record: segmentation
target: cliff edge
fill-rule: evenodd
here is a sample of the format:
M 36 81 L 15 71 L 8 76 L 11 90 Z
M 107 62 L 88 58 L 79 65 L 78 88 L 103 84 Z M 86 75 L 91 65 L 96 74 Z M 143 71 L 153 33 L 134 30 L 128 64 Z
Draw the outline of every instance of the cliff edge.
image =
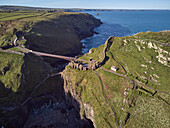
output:
M 56 60 L 57 59 L 51 60 L 48 58 L 44 58 L 28 53 L 28 54 L 14 46 L 14 45 L 18 45 L 29 48 L 33 50 L 56 54 L 73 56 L 81 54 L 82 45 L 80 40 L 89 36 L 92 36 L 94 32 L 93 29 L 101 24 L 101 21 L 96 19 L 92 16 L 87 14 L 71 13 L 51 13 L 37 12 L 32 12 L 12 12 L 8 18 L 5 17 L 0 19 L 0 44 L 1 48 L 0 55 L 0 120 L 0 126 L 21 128 L 40 127 L 93 127 L 93 123 L 81 115 L 80 114 L 80 104 L 70 94 L 65 92 L 64 85 L 64 81 L 59 72 L 55 68 L 51 67 Z M 8 13 L 2 11 L 3 15 L 8 15 Z

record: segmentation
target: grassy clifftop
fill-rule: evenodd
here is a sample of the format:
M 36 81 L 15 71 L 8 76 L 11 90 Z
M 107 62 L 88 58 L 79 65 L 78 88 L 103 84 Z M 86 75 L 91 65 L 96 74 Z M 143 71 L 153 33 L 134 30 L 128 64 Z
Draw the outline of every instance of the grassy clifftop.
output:
M 46 12 L 30 11 L 17 11 L 15 12 L 0 12 L 0 17 L 1 15 L 0 22 L 0 47 L 4 47 L 10 45 L 10 43 L 13 43 L 16 38 L 15 34 L 16 34 L 17 31 L 22 31 L 26 40 L 22 40 L 17 43 L 21 44 L 26 45 L 26 46 L 35 50 L 37 50 L 54 53 L 67 55 L 72 53 L 72 55 L 80 54 L 81 52 L 82 45 L 80 41 L 80 40 L 89 36 L 93 35 L 93 29 L 101 24 L 100 20 L 95 19 L 94 17 L 88 14 L 69 12 L 56 12 L 50 13 Z M 81 50 L 76 50 L 79 49 Z
M 170 31 L 164 31 L 162 32 L 153 32 L 139 33 L 133 36 L 123 37 L 111 37 L 107 40 L 105 45 L 101 45 L 100 47 L 91 49 L 89 53 L 79 58 L 86 60 L 92 59 L 99 62 L 103 62 L 101 67 L 94 71 L 90 70 L 86 71 L 77 70 L 67 66 L 64 72 L 61 73 L 64 79 L 64 82 L 55 69 L 48 64 L 44 62 L 42 58 L 30 54 L 24 55 L 16 55 L 9 53 L 4 53 L 0 52 L 0 126 L 11 127 L 23 127 L 25 123 L 29 127 L 38 126 L 49 126 L 58 124 L 63 125 L 63 121 L 66 126 L 87 126 L 88 122 L 87 119 L 92 120 L 94 126 L 103 128 L 104 127 L 142 127 L 165 128 L 169 127 L 169 100 L 170 66 Z M 5 12 L 0 12 L 0 44 L 2 48 L 9 47 L 17 37 L 16 32 L 22 32 L 24 38 L 20 38 L 17 43 L 21 44 L 34 50 L 64 55 L 75 55 L 81 53 L 81 45 L 80 40 L 93 34 L 93 28 L 99 25 L 101 22 L 90 15 L 86 14 L 70 13 L 54 13 L 30 11 L 19 11 L 7 13 Z M 115 66 L 119 68 L 118 72 L 111 71 L 111 66 Z M 39 123 L 29 123 L 29 120 L 35 120 Z M 42 121 L 42 116 L 50 117 Z M 10 50 L 18 51 L 17 47 Z M 43 106 L 44 103 L 49 103 L 49 105 Z M 48 124 L 50 119 L 52 123 Z M 89 126 L 93 125 L 90 122 Z
M 94 33 L 93 29 L 101 24 L 101 21 L 95 18 L 91 15 L 83 13 L 67 12 L 52 12 L 27 11 L 17 11 L 13 12 L 0 12 L 0 47 L 5 48 L 9 48 L 12 44 L 16 43 L 15 44 L 23 45 L 28 48 L 36 51 L 40 51 L 49 53 L 62 55 L 73 56 L 82 54 L 82 44 L 80 40 L 93 35 Z M 49 63 L 57 65 L 56 64 L 56 59 L 48 59 L 50 58 L 46 59 Z
M 63 81 L 60 74 L 56 70 L 50 66 L 51 62 L 50 60 L 50 64 L 43 61 L 46 60 L 32 54 L 24 54 L 22 50 L 20 50 L 16 47 L 12 47 L 14 43 L 24 46 L 36 51 L 41 51 L 55 54 L 66 55 L 74 56 L 75 55 L 81 54 L 81 50 L 82 46 L 80 40 L 88 36 L 94 35 L 93 29 L 101 24 L 100 20 L 95 19 L 93 16 L 86 14 L 59 12 L 47 13 L 49 12 L 27 11 L 4 12 L 6 11 L 0 13 L 0 126 L 10 127 L 14 127 L 19 128 L 24 126 L 26 122 L 30 120 L 34 120 L 34 116 L 31 117 L 31 112 L 35 114 L 34 112 L 40 110 L 44 110 L 39 108 L 43 108 L 45 103 L 53 103 L 52 106 L 57 107 L 53 111 L 49 117 L 52 115 L 53 120 L 53 124 L 49 124 L 52 125 L 61 124 L 67 120 L 74 122 L 72 123 L 67 123 L 68 126 L 77 125 L 77 123 L 80 127 L 89 123 L 85 118 L 81 118 L 78 110 L 73 106 L 72 102 L 67 101 L 65 93 L 63 87 Z M 35 127 L 38 125 L 48 125 L 48 120 L 41 122 L 41 113 L 38 117 L 37 124 L 28 123 L 29 127 Z M 71 114 L 71 116 L 66 116 L 67 114 Z M 19 55 L 14 54 L 19 52 Z M 73 116 L 76 118 L 71 118 Z M 75 112 L 69 111 L 71 110 Z M 75 104 L 79 105 L 78 103 Z
M 82 114 L 86 114 L 90 115 L 89 117 L 96 121 L 92 122 L 98 127 L 114 127 L 118 126 L 130 128 L 129 127 L 137 128 L 135 127 L 151 127 L 155 128 L 160 127 L 165 128 L 169 127 L 169 117 L 170 90 L 169 86 L 170 80 L 170 69 L 169 65 L 170 57 L 170 52 L 169 48 L 170 44 L 170 31 L 163 31 L 161 32 L 145 32 L 139 33 L 133 36 L 123 37 L 119 37 L 111 38 L 108 41 L 112 43 L 109 49 L 106 50 L 106 60 L 102 68 L 100 68 L 95 71 L 82 71 L 76 70 L 68 66 L 65 71 L 70 78 L 76 94 L 78 95 L 79 99 L 83 101 L 82 104 Z M 91 49 L 89 53 L 81 57 L 83 59 L 88 60 L 92 58 L 97 61 L 102 61 L 104 57 L 104 52 L 105 44 L 97 48 Z M 115 66 L 119 68 L 116 74 L 111 72 L 111 66 Z M 88 111 L 86 104 L 92 107 L 93 111 Z
M 56 84 L 61 84 L 61 78 L 58 76 L 54 77 L 47 81 L 49 74 L 51 74 L 56 73 L 52 67 L 48 64 L 44 62 L 43 62 L 42 58 L 29 54 L 24 56 L 22 55 L 17 55 L 9 53 L 4 53 L 0 52 L 0 126 L 11 127 L 23 127 L 23 126 L 27 119 L 30 111 L 32 109 L 31 105 L 34 98 L 35 97 L 43 95 L 44 93 L 48 94 L 49 92 L 52 96 L 54 89 L 56 93 L 56 91 L 55 87 L 51 87 L 51 83 Z M 47 100 L 38 99 L 35 100 L 39 101 L 39 105 L 44 103 Z

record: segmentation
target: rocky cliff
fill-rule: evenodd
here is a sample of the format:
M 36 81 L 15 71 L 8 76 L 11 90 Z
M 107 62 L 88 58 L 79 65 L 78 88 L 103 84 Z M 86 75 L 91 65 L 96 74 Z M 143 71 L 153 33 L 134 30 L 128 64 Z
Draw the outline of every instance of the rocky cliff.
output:
M 80 107 L 81 105 L 79 101 L 77 101 L 76 97 L 67 91 L 64 86 L 64 80 L 61 73 L 59 73 L 52 67 L 47 63 L 43 61 L 43 59 L 32 54 L 28 54 L 24 56 L 20 55 L 22 61 L 23 57 L 23 62 L 22 67 L 16 66 L 11 65 L 9 70 L 7 70 L 5 74 L 1 74 L 0 80 L 0 87 L 1 91 L 0 100 L 1 105 L 0 106 L 0 126 L 10 127 L 14 128 L 18 128 L 25 127 L 23 128 L 42 127 L 69 127 L 86 128 L 86 127 L 93 128 L 93 123 L 88 119 L 84 116 L 80 114 Z M 11 76 L 13 69 L 21 71 L 17 75 Z M 12 76 L 8 79 L 11 79 L 9 83 L 1 78 Z M 10 53 L 6 53 L 6 57 L 14 56 Z M 15 77 L 19 77 L 17 78 L 18 83 L 16 83 L 16 79 L 14 82 Z M 1 52 L 0 55 L 4 56 Z M 11 58 L 15 59 L 14 57 Z
M 86 63 L 92 64 L 90 63 L 93 61 L 103 62 L 101 68 L 99 65 L 99 69 L 91 70 L 86 71 L 80 70 L 70 65 L 65 68 L 64 72 L 69 80 L 67 80 L 66 84 L 70 89 L 71 95 L 77 94 L 77 98 L 80 103 L 81 101 L 81 111 L 87 117 L 92 120 L 95 127 L 105 127 L 109 128 L 114 127 L 123 128 L 150 127 L 157 128 L 159 127 L 164 128 L 169 127 L 169 114 L 167 113 L 169 110 L 170 98 L 169 100 L 170 92 L 169 84 L 170 80 L 169 56 L 170 48 L 169 50 L 170 38 L 170 32 L 166 31 L 160 32 L 142 32 L 137 34 L 133 36 L 121 37 L 111 37 L 107 40 L 105 44 L 100 46 L 97 48 L 92 48 L 88 54 L 86 54 L 79 58 L 81 60 L 86 60 Z M 112 66 L 119 68 L 117 71 L 112 70 Z
M 64 86 L 64 81 L 57 69 L 50 66 L 57 60 L 51 60 L 44 58 L 36 56 L 30 53 L 26 54 L 16 48 L 10 48 L 16 37 L 15 32 L 10 34 L 10 30 L 21 31 L 23 32 L 26 42 L 22 44 L 23 45 L 33 50 L 37 51 L 41 51 L 49 53 L 72 56 L 81 54 L 81 50 L 82 46 L 80 40 L 89 36 L 92 36 L 94 32 L 93 29 L 101 24 L 101 21 L 96 19 L 92 16 L 87 14 L 69 13 L 56 13 L 52 14 L 41 14 L 40 17 L 36 18 L 36 21 L 25 18 L 21 20 L 6 22 L 2 21 L 3 30 L 0 38 L 2 42 L 2 49 L 11 49 L 5 51 L 1 49 L 0 56 L 0 122 L 0 126 L 16 128 L 25 127 L 23 128 L 42 127 L 76 127 L 78 128 L 93 127 L 93 123 L 88 119 L 84 116 L 80 114 L 80 103 L 69 92 L 67 93 Z M 22 39 L 22 38 L 16 42 L 21 45 Z M 19 29 L 18 25 L 23 25 L 23 28 Z M 53 15 L 50 18 L 45 15 Z M 11 25 L 6 25 L 11 22 Z M 22 53 L 20 54 L 15 54 L 16 53 Z M 42 20 L 37 18 L 42 18 Z M 9 40 L 11 43 L 10 45 Z
M 100 47 L 91 49 L 89 53 L 79 58 L 81 66 L 90 65 L 96 62 L 102 64 L 91 70 L 80 70 L 74 66 L 67 66 L 63 72 L 60 72 L 55 68 L 50 65 L 58 65 L 55 60 L 39 57 L 31 53 L 25 54 L 17 48 L 4 47 L 11 50 L 0 50 L 0 126 L 16 128 L 50 127 L 59 128 L 70 128 L 116 127 L 151 127 L 155 128 L 160 127 L 164 128 L 169 127 L 169 83 L 169 52 L 170 32 L 165 31 L 161 32 L 153 32 L 139 33 L 133 36 L 123 37 L 111 37 L 107 40 L 105 45 L 101 45 Z M 25 38 L 17 41 L 19 45 L 24 39 L 28 40 L 23 45 L 33 50 L 65 55 L 76 55 L 81 54 L 81 44 L 80 40 L 93 34 L 93 28 L 99 25 L 101 22 L 90 15 L 86 14 L 68 13 L 38 13 L 30 16 L 33 18 L 20 19 L 1 23 L 1 35 L 0 40 L 3 46 L 9 46 L 14 41 L 16 36 L 15 31 L 19 31 L 18 25 L 24 26 L 20 31 L 23 31 Z M 120 68 L 117 72 L 110 70 L 112 66 Z M 13 29 L 13 35 L 9 32 Z M 17 27 L 17 30 L 12 28 Z
M 91 15 L 85 14 L 78 14 L 74 14 L 62 15 L 55 19 L 51 19 L 50 21 L 42 21 L 37 23 L 33 26 L 31 31 L 25 35 L 26 40 L 26 47 L 36 51 L 41 51 L 49 53 L 62 55 L 73 56 L 82 54 L 82 44 L 80 41 L 83 39 L 93 35 L 94 33 L 94 28 L 100 25 L 101 21 L 95 18 Z M 54 63 L 57 62 L 53 59 L 49 60 L 50 59 L 46 59 L 49 63 Z

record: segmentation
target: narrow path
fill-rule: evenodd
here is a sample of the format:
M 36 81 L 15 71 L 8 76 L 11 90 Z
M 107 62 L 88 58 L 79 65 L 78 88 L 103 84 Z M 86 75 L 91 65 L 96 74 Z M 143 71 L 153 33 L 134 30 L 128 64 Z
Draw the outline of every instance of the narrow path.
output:
M 34 88 L 29 96 L 24 102 L 17 106 L 7 107 L 0 107 L 0 109 L 2 109 L 6 111 L 4 112 L 2 113 L 6 113 L 8 111 L 12 111 L 22 106 L 30 99 L 31 99 L 32 96 L 37 88 L 41 86 L 43 82 L 44 83 L 48 78 L 59 75 L 62 73 L 57 73 L 55 74 L 47 75 L 47 77 L 42 81 L 34 87 Z
M 20 49 L 20 50 L 25 52 L 26 53 L 31 52 L 33 51 L 25 48 L 19 47 L 21 46 L 16 46 L 16 48 Z
M 119 76 L 126 77 L 125 75 L 121 74 L 118 73 L 111 70 L 106 69 L 103 67 L 101 67 L 99 68 L 108 72 L 113 73 Z
M 20 48 L 22 47 L 17 46 L 17 48 L 25 52 L 25 53 L 29 53 L 29 52 L 34 54 L 38 56 L 45 56 L 57 58 L 62 59 L 69 61 L 77 61 L 75 60 L 80 61 L 81 61 L 89 63 L 93 63 L 94 62 L 83 60 L 85 59 L 78 59 L 80 58 L 77 59 L 74 57 L 65 56 L 52 54 L 41 52 L 33 51 L 29 49 L 25 48 Z
M 48 74 L 46 78 L 37 85 L 35 86 L 31 94 L 30 95 L 21 105 L 22 106 L 31 98 L 37 88 L 49 78 L 55 76 L 60 75 L 62 73 L 58 73 L 50 75 Z
M 32 51 L 32 53 L 33 53 L 39 56 L 45 56 L 58 58 L 63 59 L 69 61 L 75 60 L 75 58 L 74 57 L 70 57 L 58 55 L 56 55 L 45 53 Z
M 133 83 L 137 83 L 139 85 L 144 86 L 153 90 L 157 92 L 165 93 L 166 94 L 170 95 L 170 93 L 163 91 L 158 90 L 144 84 L 140 82 L 134 81 L 132 80 L 126 76 L 127 74 L 127 72 L 123 65 L 116 60 L 113 55 L 111 51 L 110 53 L 110 46 L 109 48 L 106 46 L 104 50 L 105 58 L 106 56 L 107 48 L 108 50 L 108 51 L 111 55 L 114 60 L 119 64 L 120 64 L 123 69 L 124 69 L 125 73 L 125 75 L 121 74 L 118 73 L 111 70 L 106 69 L 102 67 L 99 68 L 102 69 L 108 72 L 113 73 L 117 75 L 125 78 L 129 80 L 135 82 Z M 112 38 L 114 37 L 110 37 L 108 40 Z M 113 43 L 110 45 L 111 46 Z
M 15 54 L 19 55 L 23 55 L 25 54 L 17 51 L 9 50 L 4 50 L 0 49 L 0 52 L 7 53 Z
M 115 59 L 111 51 L 109 50 L 108 52 L 111 54 L 112 58 L 113 59 L 122 67 L 125 72 L 125 75 L 127 75 L 127 72 L 123 65 Z
M 158 90 L 144 84 L 143 83 L 132 80 L 125 75 L 121 74 L 118 73 L 111 70 L 106 69 L 102 67 L 99 68 L 101 69 L 108 72 L 113 73 L 117 75 L 125 78 L 129 80 L 134 82 L 135 83 L 139 85 L 144 86 L 158 92 L 164 93 L 170 95 L 170 93 L 163 91 Z
M 115 117 L 115 121 L 118 128 L 121 128 L 121 124 L 120 126 L 118 121 L 116 112 L 114 108 L 109 101 L 104 91 L 103 83 L 99 75 L 96 71 L 93 71 L 97 76 L 99 79 L 102 89 L 102 93 L 106 101 L 109 105 L 113 112 Z
M 57 58 L 62 59 L 69 61 L 75 60 L 75 58 L 73 57 L 71 57 L 59 55 L 50 54 L 41 52 L 33 51 L 29 49 L 25 48 L 20 48 L 22 47 L 17 46 L 17 48 L 25 52 L 25 53 L 29 53 L 29 52 L 34 54 L 38 56 L 45 56 Z

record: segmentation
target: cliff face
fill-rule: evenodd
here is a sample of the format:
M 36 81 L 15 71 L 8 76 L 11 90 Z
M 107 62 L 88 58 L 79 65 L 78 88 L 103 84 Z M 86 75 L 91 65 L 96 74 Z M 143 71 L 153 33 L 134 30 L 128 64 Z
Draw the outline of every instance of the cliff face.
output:
M 169 52 L 170 32 L 162 32 L 156 33 L 149 32 L 145 33 L 140 33 L 133 36 L 125 37 L 116 37 L 106 41 L 106 44 L 99 47 L 91 49 L 89 53 L 80 58 L 92 62 L 103 62 L 102 67 L 94 71 L 80 71 L 69 66 L 68 65 L 62 73 L 58 73 L 51 65 L 56 59 L 52 61 L 47 58 L 47 63 L 43 61 L 46 59 L 30 54 L 25 54 L 14 55 L 15 52 L 0 52 L 0 126 L 16 128 L 49 127 L 76 127 L 80 128 L 103 127 L 160 127 L 169 127 L 169 116 L 167 112 L 169 109 L 169 71 Z M 24 36 L 27 40 L 27 45 L 30 49 L 40 51 L 63 55 L 76 55 L 81 53 L 81 44 L 80 40 L 93 34 L 93 28 L 101 24 L 101 22 L 90 15 L 86 14 L 67 14 L 57 15 L 50 19 L 37 21 L 30 29 L 32 29 Z M 116 73 L 110 70 L 113 65 L 120 69 Z M 2 37 L 7 42 L 13 38 L 12 36 Z M 5 28 L 3 34 L 7 31 Z
M 56 54 L 61 55 L 74 56 L 82 54 L 82 44 L 80 41 L 85 38 L 93 35 L 94 33 L 93 29 L 101 24 L 101 21 L 88 14 L 82 14 L 74 13 L 76 14 L 71 14 L 61 15 L 58 17 L 54 19 L 52 19 L 48 21 L 42 21 L 37 23 L 33 26 L 32 27 L 31 31 L 25 35 L 27 41 L 25 46 L 29 48 L 36 51 L 40 51 L 48 53 Z M 45 60 L 53 65 L 57 66 L 58 64 L 61 60 L 54 59 L 50 58 L 45 58 Z
M 44 62 L 42 58 L 31 54 L 27 54 L 27 55 L 23 57 L 24 62 L 22 66 L 20 80 L 20 86 L 16 87 L 12 85 L 11 89 L 6 89 L 9 85 L 3 81 L 2 82 L 0 77 L 0 88 L 2 92 L 0 96 L 0 126 L 10 127 L 14 128 L 18 128 L 47 127 L 80 127 L 84 128 L 86 127 L 93 128 L 93 123 L 89 120 L 83 117 L 80 113 L 80 103 L 75 99 L 76 97 L 67 92 L 64 86 L 64 81 L 60 73 L 57 73 L 56 70 L 47 63 Z M 14 69 L 11 67 L 4 76 Z M 10 57 L 12 55 L 7 53 L 6 57 Z M 16 70 L 21 68 L 19 65 L 16 69 Z M 14 93 L 13 88 L 16 88 Z M 15 82 L 10 84 L 16 84 Z M 15 78 L 15 77 L 10 80 Z
M 73 28 L 79 38 L 79 39 L 83 39 L 88 37 L 93 36 L 94 32 L 95 31 L 93 31 L 95 27 L 97 27 L 101 24 L 103 23 L 98 19 L 94 18 L 92 15 L 86 14 L 80 14 L 76 15 L 74 14 L 70 14 L 72 15 L 68 15 L 62 16 L 60 17 L 59 20 L 60 23 L 64 23 Z
M 56 59 L 51 61 L 47 58 L 48 63 L 44 62 L 45 58 L 43 58 L 30 54 L 13 55 L 13 52 L 9 53 L 0 53 L 0 59 L 1 63 L 0 64 L 2 68 L 0 68 L 0 92 L 4 92 L 0 94 L 0 126 L 18 128 L 25 127 L 25 128 L 38 127 L 93 127 L 93 123 L 88 119 L 80 114 L 80 107 L 81 105 L 79 101 L 65 89 L 64 85 L 64 81 L 60 74 L 54 68 L 50 66 Z M 59 17 L 44 21 L 39 21 L 34 24 L 31 29 L 27 34 L 25 31 L 25 38 L 27 41 L 26 46 L 33 50 L 46 52 L 50 53 L 63 55 L 67 55 L 71 56 L 81 54 L 81 50 L 82 46 L 80 40 L 86 37 L 93 35 L 93 29 L 101 24 L 100 20 L 95 19 L 93 16 L 86 14 L 72 14 L 60 15 Z
M 166 112 L 169 111 L 169 106 L 170 102 L 169 95 L 170 88 L 168 87 L 170 82 L 169 75 L 170 70 L 169 65 L 170 51 L 169 47 L 170 41 L 170 32 L 166 31 L 161 32 L 142 32 L 137 34 L 133 36 L 121 37 L 111 37 L 107 40 L 105 44 L 100 46 L 97 48 L 92 48 L 88 54 L 86 54 L 79 58 L 83 61 L 83 59 L 87 61 L 90 60 L 89 64 L 92 65 L 90 62 L 99 62 L 103 66 L 94 71 L 92 70 L 85 71 L 79 70 L 75 66 L 69 65 L 65 68 L 64 72 L 67 77 L 64 78 L 67 80 L 66 84 L 71 94 L 76 96 L 78 100 L 81 104 L 81 110 L 87 117 L 93 121 L 94 126 L 99 127 L 126 127 L 124 128 L 149 127 L 157 128 L 159 127 L 164 128 L 169 127 L 169 114 Z M 120 68 L 116 71 L 112 71 L 112 66 Z
M 30 32 L 26 34 L 27 44 L 26 46 L 33 50 L 46 52 L 56 54 L 74 56 L 80 54 L 81 54 L 82 49 L 82 45 L 80 41 L 82 39 L 93 35 L 94 34 L 93 29 L 101 24 L 101 21 L 88 14 L 70 14 L 66 15 L 62 15 L 56 18 L 49 21 L 42 21 L 35 24 Z

